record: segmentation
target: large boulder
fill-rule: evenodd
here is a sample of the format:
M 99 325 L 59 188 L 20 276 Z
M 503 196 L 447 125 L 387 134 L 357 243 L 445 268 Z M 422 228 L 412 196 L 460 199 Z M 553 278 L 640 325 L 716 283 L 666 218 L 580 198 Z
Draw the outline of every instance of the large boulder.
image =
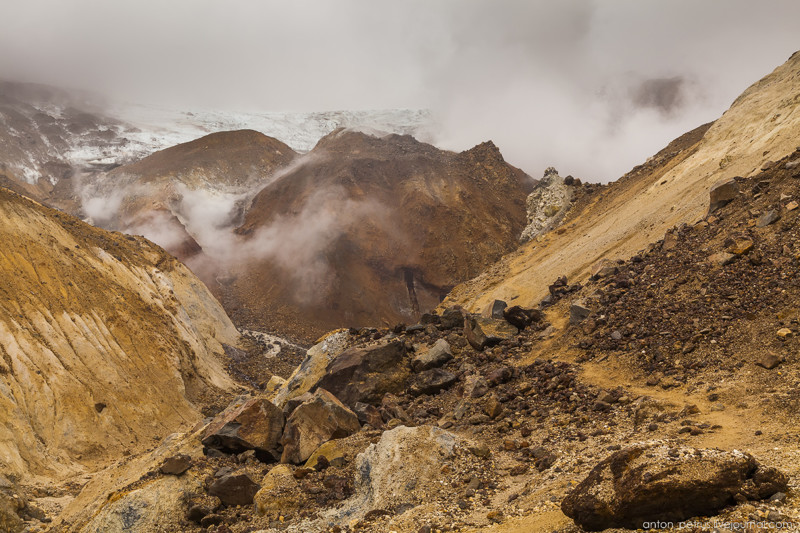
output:
M 710 190 L 709 215 L 731 201 L 738 195 L 739 191 L 738 185 L 734 178 L 720 182 L 714 185 Z
M 348 331 L 341 330 L 332 332 L 325 336 L 316 344 L 308 350 L 304 359 L 291 375 L 274 393 L 270 398 L 276 405 L 283 408 L 289 400 L 300 396 L 307 392 L 313 391 L 321 378 L 325 375 L 326 369 L 330 362 L 346 348 L 349 337 Z
M 324 389 L 317 389 L 312 398 L 299 406 L 293 411 L 286 424 L 283 439 L 284 447 L 281 462 L 298 464 L 305 461 L 324 443 L 330 440 L 345 437 L 359 431 L 360 425 L 357 416 L 337 399 L 333 394 Z
M 676 522 L 697 516 L 707 516 L 715 514 L 722 508 L 735 502 L 737 498 L 758 499 L 768 498 L 774 493 L 787 490 L 787 476 L 772 468 L 765 467 L 747 453 L 670 446 L 666 444 L 645 444 L 630 447 L 616 452 L 595 466 L 584 480 L 577 485 L 562 502 L 562 511 L 584 529 L 595 531 L 613 527 L 642 528 L 644 523 L 657 521 Z
M 230 453 L 238 453 L 251 449 L 264 452 L 277 461 L 280 457 L 280 441 L 284 424 L 284 416 L 282 410 L 266 399 L 261 397 L 253 398 L 238 398 L 224 411 L 215 418 L 204 431 L 201 439 L 204 446 L 221 450 Z
M 397 393 L 403 390 L 410 373 L 405 359 L 406 349 L 403 343 L 396 339 L 371 346 L 350 348 L 337 355 L 328 365 L 317 386 L 330 392 L 345 404 L 352 407 L 358 402 L 377 404 L 387 392 Z
M 431 426 L 410 427 L 400 426 L 392 430 L 384 432 L 377 444 L 372 444 L 356 458 L 355 494 L 328 519 L 359 519 L 373 509 L 390 509 L 412 501 L 423 501 L 430 498 L 429 494 L 442 491 L 442 462 L 454 459 L 458 438 L 454 434 Z

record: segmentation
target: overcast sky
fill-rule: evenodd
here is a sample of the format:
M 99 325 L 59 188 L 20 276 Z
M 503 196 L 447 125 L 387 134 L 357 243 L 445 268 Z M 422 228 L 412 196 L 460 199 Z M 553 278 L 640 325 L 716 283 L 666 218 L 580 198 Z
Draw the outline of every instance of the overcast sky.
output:
M 800 45 L 800 2 L 735 0 L 472 1 L 466 0 L 283 0 L 135 0 L 0 0 L 0 77 L 92 89 L 115 97 L 170 106 L 259 111 L 365 109 L 406 107 L 431 109 L 439 125 L 434 139 L 439 146 L 461 150 L 488 139 L 494 140 L 508 160 L 538 178 L 547 165 L 591 181 L 614 179 L 647 158 L 679 134 L 719 116 L 746 87 L 785 61 Z

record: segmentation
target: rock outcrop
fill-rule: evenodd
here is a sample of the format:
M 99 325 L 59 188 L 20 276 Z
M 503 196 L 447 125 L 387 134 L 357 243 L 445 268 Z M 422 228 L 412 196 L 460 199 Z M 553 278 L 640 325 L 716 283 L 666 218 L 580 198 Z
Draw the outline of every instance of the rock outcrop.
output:
M 520 236 L 520 242 L 524 243 L 532 240 L 559 225 L 572 205 L 572 201 L 575 195 L 574 191 L 575 183 L 571 177 L 567 180 L 559 175 L 557 170 L 549 166 L 545 171 L 543 177 L 528 196 L 526 201 L 527 223 Z
M 670 446 L 665 444 L 633 446 L 616 452 L 595 466 L 586 478 L 575 487 L 562 502 L 562 511 L 584 529 L 596 531 L 614 527 L 642 528 L 645 522 L 678 522 L 697 516 L 709 516 L 740 499 L 764 499 L 787 489 L 787 477 L 773 468 L 765 467 L 747 453 Z

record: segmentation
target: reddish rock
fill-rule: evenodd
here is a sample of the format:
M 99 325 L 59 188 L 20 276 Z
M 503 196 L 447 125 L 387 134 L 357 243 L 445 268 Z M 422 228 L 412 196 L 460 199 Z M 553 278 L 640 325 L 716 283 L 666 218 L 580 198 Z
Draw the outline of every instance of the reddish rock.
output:
M 280 456 L 280 441 L 284 423 L 284 415 L 280 408 L 263 398 L 251 398 L 246 400 L 238 399 L 212 421 L 203 433 L 201 438 L 203 445 L 209 448 L 221 450 L 227 453 L 240 453 L 246 450 L 252 449 L 265 452 L 277 460 Z

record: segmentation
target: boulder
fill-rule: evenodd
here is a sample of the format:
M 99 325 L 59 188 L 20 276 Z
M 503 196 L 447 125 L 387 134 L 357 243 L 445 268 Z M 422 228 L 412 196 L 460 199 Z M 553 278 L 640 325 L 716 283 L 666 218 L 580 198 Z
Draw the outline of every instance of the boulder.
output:
M 487 305 L 482 314 L 482 316 L 490 318 L 501 319 L 503 318 L 503 313 L 507 306 L 506 302 L 502 300 L 494 300 L 493 302 Z
M 187 471 L 192 465 L 191 457 L 185 454 L 177 454 L 179 455 L 172 456 L 166 459 L 159 469 L 162 474 L 173 475 L 180 475 Z
M 739 191 L 738 185 L 734 178 L 720 182 L 711 187 L 709 194 L 710 200 L 708 214 L 710 214 L 722 207 L 734 199 L 738 195 Z
M 377 444 L 373 444 L 355 458 L 356 473 L 355 494 L 330 516 L 333 521 L 359 519 L 373 509 L 391 509 L 409 502 L 427 500 L 430 493 L 442 491 L 442 463 L 455 457 L 455 447 L 458 437 L 446 431 L 428 426 L 410 427 L 401 426 L 383 433 Z
M 489 384 L 485 377 L 474 374 L 469 376 L 465 379 L 464 390 L 464 398 L 479 398 L 485 395 L 489 389 Z
M 334 439 L 323 444 L 311 455 L 304 465 L 304 468 L 311 469 L 316 469 L 321 462 L 335 467 L 345 465 L 345 451 L 342 445 L 343 439 Z
M 770 370 L 774 369 L 782 363 L 783 359 L 777 355 L 768 351 L 767 353 L 762 354 L 755 364 L 763 368 Z
M 750 239 L 741 238 L 736 240 L 725 250 L 729 253 L 737 255 L 744 255 L 749 253 L 753 249 L 754 245 L 753 241 Z
M 593 278 L 603 278 L 615 275 L 618 271 L 618 267 L 616 263 L 608 259 L 602 259 L 593 265 L 591 271 Z
M 445 389 L 450 387 L 457 382 L 457 377 L 452 373 L 440 368 L 435 368 L 421 372 L 416 376 L 410 390 L 411 394 L 418 396 L 424 394 L 435 394 Z
M 468 342 L 475 350 L 480 351 L 484 349 L 487 345 L 488 341 L 486 334 L 485 334 L 475 318 L 470 315 L 464 316 L 464 335 Z
M 503 318 L 512 325 L 521 330 L 523 330 L 534 322 L 540 322 L 543 318 L 543 314 L 540 310 L 523 308 L 519 306 L 513 306 L 508 308 L 504 309 Z
M 225 505 L 248 505 L 253 503 L 254 496 L 256 495 L 260 488 L 247 474 L 241 473 L 233 473 L 222 476 L 214 481 L 208 488 L 208 493 L 213 496 L 217 496 Z
M 346 437 L 360 430 L 360 426 L 357 416 L 332 394 L 324 389 L 318 389 L 314 394 L 312 399 L 297 407 L 287 421 L 282 442 L 284 446 L 281 462 L 298 464 L 305 461 L 324 443 L 333 439 Z
M 577 324 L 581 322 L 587 318 L 591 313 L 591 311 L 588 307 L 583 301 L 578 300 L 573 302 L 570 307 L 570 324 Z
M 736 451 L 731 452 L 709 449 L 678 447 L 657 443 L 634 446 L 617 451 L 594 467 L 587 476 L 566 496 L 561 505 L 562 511 L 584 529 L 594 531 L 610 528 L 642 528 L 644 523 L 658 521 L 677 522 L 698 516 L 710 516 L 739 499 L 763 499 L 787 488 L 787 477 L 773 468 L 764 467 L 749 454 Z
M 445 330 L 463 327 L 464 323 L 464 317 L 462 309 L 457 306 L 452 306 L 444 310 L 440 318 L 440 327 Z
M 230 453 L 238 453 L 251 449 L 264 452 L 277 460 L 280 456 L 280 440 L 284 423 L 284 416 L 282 410 L 263 397 L 258 397 L 246 399 L 240 397 L 214 419 L 204 431 L 200 439 L 204 446 Z
M 274 519 L 291 512 L 298 507 L 301 493 L 291 467 L 285 464 L 278 464 L 265 475 L 261 483 L 261 487 L 254 497 L 255 511 L 258 516 L 267 516 Z
M 345 349 L 349 336 L 348 331 L 340 330 L 329 333 L 307 351 L 305 358 L 286 381 L 270 398 L 276 405 L 283 408 L 290 399 L 295 398 L 313 390 L 325 373 L 330 361 Z
M 375 345 L 363 347 L 353 347 L 342 352 L 329 363 L 324 374 L 316 386 L 327 390 L 348 406 L 353 406 L 358 402 L 377 404 L 387 392 L 396 393 L 403 390 L 410 373 L 405 360 L 406 349 L 403 343 L 395 339 Z
M 724 251 L 715 253 L 708 257 L 708 262 L 714 265 L 721 266 L 725 266 L 731 263 L 735 260 L 736 256 L 733 254 Z
M 449 344 L 445 339 L 439 339 L 431 346 L 426 349 L 421 350 L 418 354 L 412 361 L 412 368 L 418 372 L 442 366 L 454 357 Z

